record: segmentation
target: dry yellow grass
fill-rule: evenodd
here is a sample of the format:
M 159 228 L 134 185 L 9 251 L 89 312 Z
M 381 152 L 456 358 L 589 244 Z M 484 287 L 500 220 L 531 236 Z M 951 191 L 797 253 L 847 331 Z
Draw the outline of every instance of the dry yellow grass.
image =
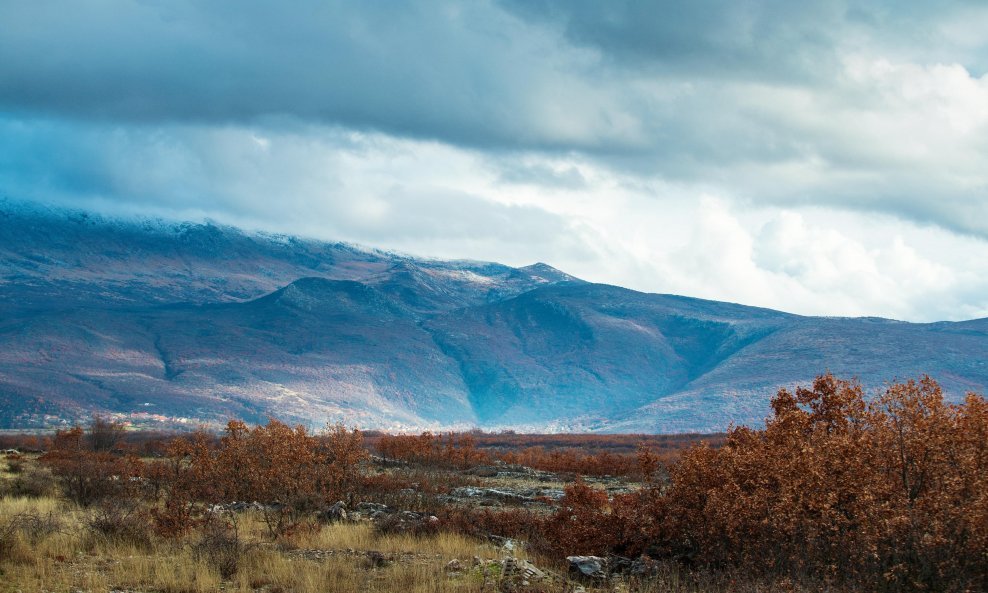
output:
M 378 534 L 368 522 L 359 523 L 337 523 L 322 527 L 318 532 L 299 535 L 292 539 L 291 543 L 300 548 L 377 551 L 383 553 L 414 553 L 422 555 L 433 555 L 448 559 L 469 559 L 476 555 L 487 558 L 496 558 L 500 553 L 496 548 L 458 534 L 442 533 L 427 537 L 418 537 L 406 534 Z
M 0 528 L 23 516 L 55 517 L 59 528 L 53 533 L 32 534 L 14 530 L 0 553 L 0 593 L 29 592 L 67 593 L 80 591 L 96 593 L 125 590 L 170 593 L 203 593 L 222 590 L 241 593 L 276 592 L 294 593 L 359 592 L 455 593 L 485 589 L 479 570 L 450 575 L 443 570 L 446 563 L 456 557 L 468 567 L 474 555 L 488 560 L 504 556 L 504 550 L 459 535 L 446 533 L 423 537 L 400 534 L 378 534 L 369 523 L 346 523 L 327 525 L 275 544 L 265 539 L 266 530 L 259 515 L 247 514 L 238 519 L 239 533 L 247 544 L 236 573 L 225 582 L 208 558 L 196 556 L 194 546 L 200 535 L 194 532 L 178 542 L 153 538 L 150 548 L 91 534 L 85 523 L 90 512 L 54 498 L 6 498 L 0 499 Z M 369 561 L 368 552 L 376 552 L 388 560 L 383 567 Z

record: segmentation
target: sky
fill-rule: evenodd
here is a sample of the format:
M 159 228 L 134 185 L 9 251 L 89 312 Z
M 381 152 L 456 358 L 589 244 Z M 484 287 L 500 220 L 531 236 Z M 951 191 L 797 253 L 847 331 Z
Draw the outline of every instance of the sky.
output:
M 617 0 L 541 0 L 390 2 L 191 0 L 0 0 L 0 197 L 130 216 L 216 221 L 254 229 L 351 242 L 430 257 L 490 260 L 521 266 L 541 260 L 582 278 L 652 292 L 676 293 L 817 315 L 878 316 L 914 321 L 955 320 L 988 316 L 988 3 L 981 1 L 883 1 L 695 0 L 688 2 Z

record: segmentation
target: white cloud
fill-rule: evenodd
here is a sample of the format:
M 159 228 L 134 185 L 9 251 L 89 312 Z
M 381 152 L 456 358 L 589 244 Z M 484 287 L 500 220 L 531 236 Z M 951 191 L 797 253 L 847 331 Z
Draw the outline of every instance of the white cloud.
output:
M 7 35 L 1 37 L 0 104 L 0 191 L 11 197 L 126 213 L 197 219 L 205 216 L 243 226 L 374 245 L 432 256 L 489 259 L 522 265 L 540 259 L 592 280 L 818 314 L 872 314 L 916 320 L 988 316 L 988 38 L 983 31 L 987 10 L 964 2 L 899 4 L 822 2 L 781 10 L 775 0 L 726 5 L 712 14 L 700 4 L 672 12 L 662 3 L 409 3 L 396 8 L 303 2 L 289 9 L 184 1 L 130 4 L 123 8 L 61 2 L 57 11 L 34 4 L 0 4 Z

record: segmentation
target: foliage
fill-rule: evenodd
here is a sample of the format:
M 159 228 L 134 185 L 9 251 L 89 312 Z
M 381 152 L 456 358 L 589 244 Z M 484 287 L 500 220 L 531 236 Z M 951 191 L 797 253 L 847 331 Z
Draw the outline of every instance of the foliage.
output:
M 505 537 L 526 537 L 541 550 L 555 555 L 590 554 L 646 555 L 710 569 L 798 581 L 805 579 L 879 591 L 988 591 L 988 404 L 983 397 L 969 394 L 961 405 L 945 404 L 941 388 L 930 378 L 893 384 L 875 399 L 867 400 L 860 385 L 828 375 L 819 377 L 811 387 L 779 391 L 772 402 L 773 413 L 762 430 L 741 427 L 731 430 L 723 447 L 698 446 L 686 452 L 680 461 L 670 467 L 670 482 L 651 481 L 635 493 L 611 496 L 578 480 L 567 488 L 558 510 L 546 518 L 523 510 L 506 513 L 469 513 L 450 522 L 470 534 L 480 524 Z M 644 450 L 640 458 L 645 476 L 654 470 L 655 460 Z
M 57 432 L 51 444 L 51 448 L 40 460 L 50 468 L 63 492 L 71 500 L 82 505 L 87 505 L 112 495 L 124 496 L 136 486 L 134 480 L 139 479 L 143 471 L 143 463 L 135 456 L 122 456 L 101 450 L 94 450 L 91 443 L 103 442 L 88 440 L 86 433 L 80 426 L 69 430 Z
M 960 404 L 946 404 L 940 386 L 930 378 L 893 384 L 871 399 L 858 383 L 824 375 L 807 387 L 778 391 L 764 429 L 733 428 L 717 447 L 704 444 L 690 448 L 671 464 L 673 451 L 647 439 L 635 452 L 630 437 L 585 437 L 595 445 L 585 453 L 570 447 L 579 440 L 570 436 L 457 434 L 375 435 L 374 447 L 386 457 L 404 461 L 397 470 L 370 475 L 364 470 L 368 457 L 363 434 L 337 425 L 318 435 L 274 420 L 255 428 L 233 420 L 219 438 L 199 432 L 143 448 L 161 457 L 146 463 L 126 453 L 135 448 L 112 436 L 95 438 L 80 427 L 55 434 L 41 459 L 68 498 L 80 504 L 100 503 L 89 514 L 89 531 L 147 546 L 146 526 L 150 522 L 158 536 L 202 535 L 190 552 L 226 576 L 236 573 L 244 552 L 228 502 L 255 502 L 270 537 L 297 536 L 306 516 L 338 500 L 387 503 L 399 509 L 428 510 L 441 520 L 406 524 L 400 517 L 378 518 L 380 532 L 431 534 L 445 528 L 476 536 L 503 536 L 528 540 L 532 550 L 558 557 L 578 554 L 642 556 L 711 574 L 742 574 L 772 582 L 817 582 L 829 587 L 883 591 L 988 591 L 988 404 L 982 396 L 970 395 Z M 618 496 L 578 479 L 568 485 L 557 509 L 547 514 L 519 507 L 504 511 L 440 505 L 442 498 L 458 480 L 470 482 L 479 471 L 456 471 L 499 462 L 522 463 L 554 471 L 588 475 L 610 473 L 641 479 L 642 488 Z M 3 552 L 14 556 L 28 524 L 22 521 L 0 535 Z M 31 467 L 8 480 L 13 485 L 34 473 Z
M 267 425 L 250 428 L 241 421 L 229 421 L 222 437 L 215 446 L 203 433 L 189 439 L 177 439 L 165 446 L 166 460 L 159 462 L 147 473 L 149 486 L 164 496 L 164 507 L 155 514 L 156 527 L 162 535 L 179 535 L 195 523 L 194 511 L 189 508 L 193 503 L 222 504 L 239 501 L 260 502 L 270 534 L 276 536 L 284 533 L 304 515 L 338 499 L 345 497 L 354 490 L 367 456 L 359 433 L 334 425 L 324 436 L 312 436 L 301 426 L 292 427 L 273 419 Z
M 930 378 L 894 384 L 872 402 L 865 401 L 860 385 L 827 375 L 817 379 L 811 388 L 780 391 L 772 403 L 774 413 L 764 430 L 734 429 L 721 450 L 699 449 L 689 453 L 673 471 L 667 511 L 669 546 L 706 562 L 769 567 L 782 572 L 817 571 L 834 578 L 849 578 L 896 590 L 937 588 L 949 583 L 986 586 L 984 566 L 988 547 L 988 466 L 988 407 L 982 397 L 970 395 L 962 406 L 946 405 L 940 387 Z

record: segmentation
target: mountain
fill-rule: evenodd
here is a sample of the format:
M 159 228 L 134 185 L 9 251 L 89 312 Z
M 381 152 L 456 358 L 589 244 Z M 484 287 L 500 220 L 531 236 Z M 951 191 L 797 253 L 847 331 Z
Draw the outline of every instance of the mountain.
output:
M 818 318 L 680 296 L 651 294 L 581 281 L 543 263 L 517 268 L 486 262 L 429 260 L 348 245 L 243 231 L 222 225 L 115 220 L 82 213 L 0 202 L 0 427 L 61 426 L 100 410 L 140 425 L 175 427 L 236 417 L 258 421 L 270 415 L 318 426 L 330 420 L 378 428 L 510 427 L 534 430 L 671 431 L 719 431 L 731 423 L 758 423 L 766 416 L 768 400 L 778 387 L 804 382 L 825 371 L 858 378 L 872 390 L 891 380 L 929 373 L 940 381 L 954 400 L 988 386 L 988 319 L 951 323 L 914 324 L 874 318 Z

